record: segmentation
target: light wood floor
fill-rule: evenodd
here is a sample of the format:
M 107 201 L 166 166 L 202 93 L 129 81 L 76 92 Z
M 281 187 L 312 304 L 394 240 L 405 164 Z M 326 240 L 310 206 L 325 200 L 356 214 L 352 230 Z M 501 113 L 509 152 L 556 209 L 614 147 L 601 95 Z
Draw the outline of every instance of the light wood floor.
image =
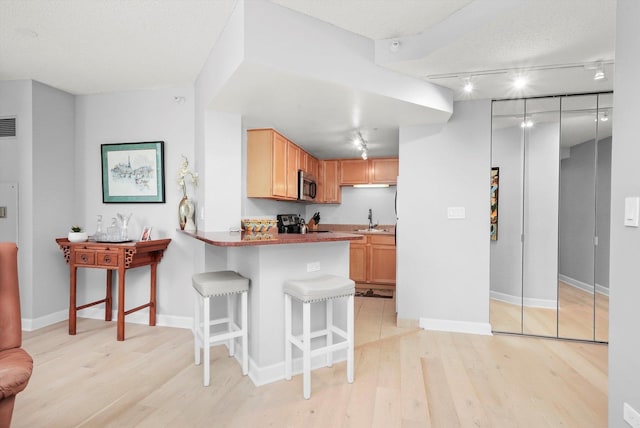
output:
M 525 307 L 522 317 L 520 311 L 520 306 L 492 299 L 490 303 L 490 319 L 493 330 L 498 331 L 587 340 L 608 341 L 609 313 L 609 297 L 598 293 L 594 295 L 560 281 L 558 286 L 559 310 L 552 309 Z
M 128 324 L 126 342 L 115 341 L 115 323 L 79 318 L 78 336 L 67 336 L 67 323 L 61 323 L 24 335 L 24 346 L 35 359 L 34 372 L 27 389 L 17 397 L 12 427 L 310 427 L 603 427 L 607 425 L 607 347 L 602 345 L 502 335 L 482 336 L 396 328 L 393 317 L 394 301 L 389 299 L 356 298 L 356 325 L 355 382 L 347 385 L 345 362 L 312 372 L 312 395 L 310 400 L 302 399 L 301 376 L 259 387 L 241 375 L 239 364 L 221 347 L 212 348 L 212 380 L 209 388 L 201 387 L 202 368 L 193 364 L 191 331 L 179 329 Z

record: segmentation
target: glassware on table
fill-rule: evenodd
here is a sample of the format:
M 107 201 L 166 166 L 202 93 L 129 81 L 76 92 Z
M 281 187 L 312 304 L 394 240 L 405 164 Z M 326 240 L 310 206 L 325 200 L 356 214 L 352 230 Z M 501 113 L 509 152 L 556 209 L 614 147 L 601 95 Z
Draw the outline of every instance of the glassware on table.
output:
M 120 240 L 125 241 L 129 240 L 128 235 L 128 223 L 132 216 L 132 213 L 131 213 L 127 215 L 118 213 L 117 216 L 120 222 Z

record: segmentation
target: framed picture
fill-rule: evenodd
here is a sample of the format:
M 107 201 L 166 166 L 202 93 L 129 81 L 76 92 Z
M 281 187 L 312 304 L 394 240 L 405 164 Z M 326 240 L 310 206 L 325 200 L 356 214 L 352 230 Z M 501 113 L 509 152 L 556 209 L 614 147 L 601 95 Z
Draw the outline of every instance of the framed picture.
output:
M 142 241 L 147 241 L 151 240 L 151 233 L 152 227 L 148 226 L 147 226 L 145 227 L 144 227 L 139 240 Z
M 494 167 L 491 169 L 490 202 L 490 240 L 494 241 L 498 241 L 498 206 L 499 184 L 499 167 Z
M 101 144 L 102 170 L 102 190 L 104 203 L 165 203 L 165 197 L 163 141 L 152 142 L 105 144 Z

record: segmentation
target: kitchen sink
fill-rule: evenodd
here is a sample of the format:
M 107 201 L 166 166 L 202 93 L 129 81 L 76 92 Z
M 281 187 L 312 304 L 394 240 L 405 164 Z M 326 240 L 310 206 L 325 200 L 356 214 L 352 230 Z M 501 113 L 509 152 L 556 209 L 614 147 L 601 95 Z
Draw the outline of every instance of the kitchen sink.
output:
M 357 229 L 356 232 L 370 232 L 374 233 L 378 232 L 388 232 L 388 230 L 384 229 Z

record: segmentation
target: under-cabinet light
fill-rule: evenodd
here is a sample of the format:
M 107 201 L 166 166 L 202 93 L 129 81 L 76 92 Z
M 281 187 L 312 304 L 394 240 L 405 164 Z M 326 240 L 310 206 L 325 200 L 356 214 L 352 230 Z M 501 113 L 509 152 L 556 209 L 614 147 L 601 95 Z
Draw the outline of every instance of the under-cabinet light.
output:
M 389 186 L 389 184 L 356 184 L 352 186 L 355 188 L 388 188 Z

